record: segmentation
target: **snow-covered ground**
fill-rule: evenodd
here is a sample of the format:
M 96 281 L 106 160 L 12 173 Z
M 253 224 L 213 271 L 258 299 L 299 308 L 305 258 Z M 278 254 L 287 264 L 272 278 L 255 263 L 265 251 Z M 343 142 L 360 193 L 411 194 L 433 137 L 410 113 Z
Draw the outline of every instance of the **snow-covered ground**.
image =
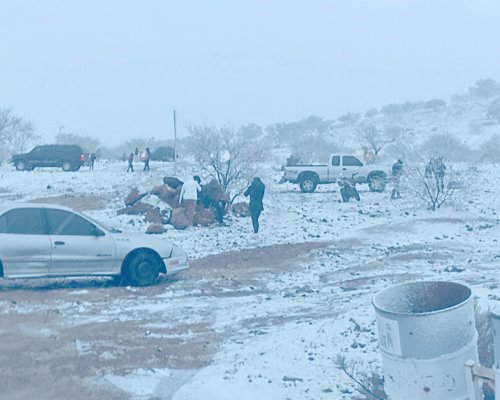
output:
M 404 193 L 401 201 L 389 201 L 390 192 L 372 193 L 360 185 L 362 202 L 341 203 L 336 185 L 320 186 L 314 194 L 301 194 L 296 185 L 277 183 L 280 175 L 264 165 L 262 175 L 266 188 L 261 233 L 252 234 L 250 220 L 229 216 L 225 225 L 208 228 L 195 227 L 181 231 L 170 229 L 162 237 L 181 245 L 194 261 L 192 271 L 159 288 L 121 289 L 116 298 L 100 292 L 92 288 L 64 288 L 59 298 L 34 304 L 28 299 L 11 303 L 8 283 L 2 290 L 4 300 L 0 300 L 0 319 L 17 315 L 45 314 L 55 307 L 67 326 L 134 322 L 145 332 L 147 339 L 167 351 L 171 339 L 186 343 L 210 342 L 204 363 L 192 365 L 186 360 L 201 350 L 197 347 L 183 353 L 184 360 L 129 364 L 121 368 L 101 367 L 97 377 L 88 378 L 91 385 L 110 385 L 132 399 L 323 399 L 353 399 L 357 397 L 356 385 L 335 367 L 334 359 L 340 355 L 350 360 L 359 360 L 358 367 L 369 371 L 381 368 L 372 297 L 379 290 L 398 282 L 423 279 L 450 280 L 469 284 L 483 309 L 497 306 L 500 276 L 498 272 L 500 221 L 497 214 L 500 203 L 500 180 L 495 166 L 481 165 L 473 169 L 462 166 L 460 171 L 470 178 L 455 201 L 455 207 L 429 212 L 409 193 Z M 125 173 L 126 165 L 119 163 L 100 163 L 93 172 L 86 170 L 70 174 L 52 169 L 19 173 L 7 165 L 0 166 L 0 199 L 25 201 L 41 198 L 61 202 L 89 197 L 92 204 L 78 202 L 89 216 L 120 229 L 144 232 L 146 227 L 141 217 L 117 216 L 124 198 L 133 186 L 148 190 L 161 182 L 163 176 L 172 175 L 172 164 L 153 164 L 151 172 Z M 110 341 L 106 347 L 93 340 L 79 338 L 73 350 L 82 357 L 97 356 L 102 362 L 120 357 L 117 348 L 124 345 Z M 270 246 L 301 245 L 311 242 L 317 243 L 291 258 L 259 258 L 257 266 L 250 262 L 256 248 L 271 256 Z M 229 251 L 241 252 L 240 265 L 220 265 L 226 258 L 216 256 Z M 50 337 L 61 327 L 40 323 L 38 334 Z M 195 172 L 191 167 L 179 166 L 186 176 Z M 247 261 L 256 270 L 245 270 Z

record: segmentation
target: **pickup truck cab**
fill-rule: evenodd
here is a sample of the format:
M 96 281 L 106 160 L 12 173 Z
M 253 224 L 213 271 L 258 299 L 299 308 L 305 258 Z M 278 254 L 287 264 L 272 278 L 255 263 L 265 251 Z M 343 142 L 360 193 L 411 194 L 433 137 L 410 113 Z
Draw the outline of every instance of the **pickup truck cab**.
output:
M 338 180 L 352 177 L 356 183 L 367 183 L 371 191 L 378 192 L 382 192 L 385 188 L 387 181 L 387 173 L 383 170 L 373 165 L 365 166 L 358 157 L 353 155 L 331 154 L 329 159 L 329 163 L 325 165 L 286 165 L 285 170 L 284 181 L 287 181 L 299 184 L 301 192 L 310 193 L 314 192 L 318 184 L 334 183 Z

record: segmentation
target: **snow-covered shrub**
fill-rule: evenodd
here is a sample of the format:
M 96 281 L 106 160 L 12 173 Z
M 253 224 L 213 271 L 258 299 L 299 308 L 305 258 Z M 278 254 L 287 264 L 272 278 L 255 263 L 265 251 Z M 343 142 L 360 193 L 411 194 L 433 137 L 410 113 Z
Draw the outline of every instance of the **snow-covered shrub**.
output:
M 366 117 L 364 118 L 372 118 L 378 115 L 379 114 L 377 110 L 378 109 L 373 108 L 368 110 L 367 110 L 364 116 Z
M 496 101 L 491 103 L 488 107 L 486 113 L 487 118 L 494 119 L 500 122 L 500 101 Z
M 361 116 L 361 114 L 357 113 L 348 113 L 341 115 L 337 120 L 343 124 L 350 125 L 357 123 L 360 120 Z
M 442 108 L 446 107 L 446 101 L 445 101 L 441 99 L 432 99 L 425 102 L 425 108 L 427 109 L 431 109 L 435 111 L 436 111 Z
M 495 163 L 500 162 L 500 134 L 493 134 L 486 142 L 482 144 L 479 150 L 480 161 L 487 162 L 491 162 Z
M 493 79 L 490 78 L 486 79 L 481 79 L 475 82 L 475 85 L 469 88 L 469 94 L 474 97 L 483 98 L 491 97 L 500 93 L 500 85 Z
M 444 157 L 447 161 L 456 162 L 469 161 L 473 159 L 473 153 L 469 147 L 454 136 L 448 133 L 442 134 L 434 134 L 421 144 L 418 152 L 427 158 L 430 158 Z

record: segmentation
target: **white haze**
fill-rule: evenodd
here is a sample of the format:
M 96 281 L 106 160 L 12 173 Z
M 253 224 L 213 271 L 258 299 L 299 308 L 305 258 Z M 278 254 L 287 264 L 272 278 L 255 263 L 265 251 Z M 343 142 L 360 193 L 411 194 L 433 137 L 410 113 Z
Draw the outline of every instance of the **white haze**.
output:
M 38 133 L 51 140 L 62 125 L 67 132 L 98 137 L 108 143 L 137 136 L 163 138 L 172 137 L 172 109 L 177 109 L 181 136 L 188 122 L 209 122 L 238 125 L 252 122 L 263 125 L 273 122 L 298 120 L 310 113 L 333 119 L 346 112 L 360 112 L 389 103 L 440 97 L 463 91 L 477 79 L 490 77 L 498 80 L 500 68 L 497 41 L 500 36 L 500 3 L 492 1 L 441 0 L 413 1 L 297 1 L 283 0 L 242 2 L 225 0 L 195 1 L 73 1 L 3 0 L 0 4 L 1 23 L 0 28 L 0 108 L 10 108 L 34 123 Z

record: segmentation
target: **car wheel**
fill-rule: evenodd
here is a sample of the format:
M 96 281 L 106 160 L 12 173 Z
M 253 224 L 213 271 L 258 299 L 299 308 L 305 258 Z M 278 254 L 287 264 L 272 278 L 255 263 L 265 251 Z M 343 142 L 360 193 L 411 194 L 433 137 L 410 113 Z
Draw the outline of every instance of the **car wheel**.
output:
M 71 163 L 69 162 L 64 162 L 62 165 L 62 167 L 63 171 L 68 172 L 74 169 L 73 168 L 73 167 Z
M 386 179 L 382 176 L 378 175 L 372 177 L 369 182 L 369 187 L 370 191 L 375 192 L 380 192 L 384 191 L 386 184 Z
M 21 160 L 16 162 L 15 165 L 16 170 L 21 171 L 25 171 L 26 169 L 26 162 Z
M 311 176 L 307 176 L 309 177 L 302 178 L 299 185 L 300 185 L 300 190 L 304 193 L 310 193 L 314 192 L 317 186 L 317 182 L 315 178 Z
M 128 266 L 126 275 L 123 280 L 125 281 L 129 280 L 130 284 L 134 286 L 147 286 L 154 285 L 158 278 L 160 270 L 160 261 L 153 254 L 145 252 L 137 253 L 130 262 Z

